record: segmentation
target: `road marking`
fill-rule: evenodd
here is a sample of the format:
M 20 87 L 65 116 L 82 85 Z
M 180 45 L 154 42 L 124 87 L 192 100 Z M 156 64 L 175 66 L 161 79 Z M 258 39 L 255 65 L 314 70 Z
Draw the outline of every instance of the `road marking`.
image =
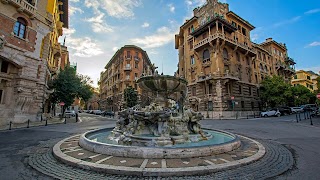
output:
M 100 163 L 113 157 L 114 156 L 111 156 L 104 158 L 96 162 L 97 164 L 101 164 Z
M 167 160 L 163 159 L 161 161 L 161 167 L 163 168 L 167 168 L 166 161 Z
M 145 168 L 148 162 L 148 159 L 144 159 L 144 160 L 141 165 L 140 168 Z
M 157 165 L 159 163 L 157 162 L 152 162 L 149 164 L 153 165 Z
M 123 163 L 121 164 L 128 162 L 125 160 L 121 160 L 120 163 Z

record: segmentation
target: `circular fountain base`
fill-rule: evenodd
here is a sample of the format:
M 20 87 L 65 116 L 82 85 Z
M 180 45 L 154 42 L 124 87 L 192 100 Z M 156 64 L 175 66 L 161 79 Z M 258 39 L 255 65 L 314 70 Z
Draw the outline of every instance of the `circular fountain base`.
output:
M 97 142 L 95 135 L 101 133 L 101 137 L 106 137 L 105 132 L 108 132 L 112 129 L 102 129 L 98 130 L 90 131 L 80 136 L 79 145 L 83 148 L 89 151 L 102 154 L 113 156 L 127 157 L 138 158 L 190 158 L 225 153 L 233 150 L 239 148 L 240 144 L 240 140 L 237 136 L 227 132 L 220 131 L 204 130 L 205 138 L 210 139 L 208 140 L 198 141 L 202 138 L 199 134 L 189 135 L 190 143 L 182 144 L 175 144 L 172 142 L 178 142 L 180 141 L 185 143 L 185 140 L 183 136 L 175 136 L 166 138 L 164 137 L 153 137 L 137 136 L 133 136 L 133 141 L 137 143 L 129 146 L 120 145 L 108 143 Z M 215 144 L 209 140 L 215 140 L 209 132 L 215 132 L 227 136 L 231 140 L 226 142 Z M 147 145 L 152 145 L 154 142 L 166 144 L 170 144 L 173 146 L 156 147 L 144 146 Z M 99 141 L 104 141 L 100 139 Z
M 112 174 L 147 176 L 181 176 L 206 174 L 247 165 L 256 161 L 263 157 L 265 153 L 265 148 L 259 142 L 242 136 L 238 137 L 241 146 L 231 151 L 220 154 L 211 154 L 207 156 L 204 156 L 200 154 L 196 157 L 185 158 L 178 156 L 175 158 L 144 158 L 107 155 L 87 150 L 80 146 L 78 142 L 81 136 L 77 135 L 77 136 L 70 137 L 59 142 L 53 147 L 53 154 L 55 158 L 66 164 L 90 170 Z M 131 149 L 139 149 L 136 147 L 131 147 Z

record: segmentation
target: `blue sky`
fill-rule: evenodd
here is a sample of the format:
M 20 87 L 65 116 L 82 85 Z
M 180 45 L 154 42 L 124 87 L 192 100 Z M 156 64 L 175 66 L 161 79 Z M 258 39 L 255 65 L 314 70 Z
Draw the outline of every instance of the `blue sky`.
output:
M 64 35 L 60 40 L 66 36 L 66 44 L 70 52 L 70 61 L 78 64 L 78 73 L 90 76 L 94 81 L 94 86 L 97 86 L 97 81 L 105 66 L 116 51 L 118 49 L 127 44 L 134 44 L 146 50 L 151 60 L 159 67 L 158 71 L 173 75 L 177 68 L 178 56 L 178 52 L 174 47 L 174 37 L 185 20 L 191 18 L 193 9 L 204 4 L 207 0 L 70 0 L 69 19 L 69 29 L 64 29 Z M 303 69 L 312 70 L 316 72 L 320 72 L 320 60 L 319 56 L 320 48 L 320 0 L 309 0 L 305 2 L 298 0 L 221 0 L 228 3 L 231 11 L 235 12 L 241 17 L 248 21 L 257 28 L 251 32 L 251 38 L 253 42 L 259 43 L 263 42 L 266 38 L 271 37 L 275 40 L 282 43 L 286 43 L 290 55 L 296 62 L 296 69 Z

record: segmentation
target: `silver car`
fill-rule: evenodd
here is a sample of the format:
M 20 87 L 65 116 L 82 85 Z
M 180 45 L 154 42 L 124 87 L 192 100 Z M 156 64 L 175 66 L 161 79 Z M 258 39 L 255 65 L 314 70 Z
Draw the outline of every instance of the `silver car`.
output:
M 70 117 L 70 116 L 74 117 L 76 115 L 74 110 L 66 110 L 65 113 L 66 116 Z
M 266 117 L 275 116 L 280 117 L 281 115 L 281 114 L 278 109 L 272 109 L 262 112 L 261 113 L 261 117 Z
M 304 111 L 302 107 L 291 107 L 291 109 L 292 113 L 296 113 L 303 112 Z

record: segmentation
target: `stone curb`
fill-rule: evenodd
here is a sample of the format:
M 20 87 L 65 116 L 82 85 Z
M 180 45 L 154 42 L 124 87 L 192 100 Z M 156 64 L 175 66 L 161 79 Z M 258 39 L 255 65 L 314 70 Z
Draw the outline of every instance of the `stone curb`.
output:
M 222 164 L 203 166 L 194 167 L 176 168 L 137 168 L 131 167 L 117 166 L 102 164 L 98 164 L 85 161 L 74 158 L 63 153 L 60 149 L 60 145 L 64 142 L 71 138 L 76 137 L 80 135 L 76 135 L 62 140 L 56 144 L 53 148 L 53 154 L 55 158 L 64 163 L 69 165 L 74 166 L 85 169 L 90 170 L 112 174 L 128 175 L 145 176 L 160 176 L 164 177 L 177 176 L 198 175 L 212 173 L 217 172 L 223 170 L 227 170 L 252 163 L 258 160 L 264 156 L 266 151 L 264 146 L 258 142 L 252 139 L 243 136 L 239 136 L 251 141 L 257 145 L 259 149 L 257 153 L 249 157 L 239 160 L 229 162 Z

